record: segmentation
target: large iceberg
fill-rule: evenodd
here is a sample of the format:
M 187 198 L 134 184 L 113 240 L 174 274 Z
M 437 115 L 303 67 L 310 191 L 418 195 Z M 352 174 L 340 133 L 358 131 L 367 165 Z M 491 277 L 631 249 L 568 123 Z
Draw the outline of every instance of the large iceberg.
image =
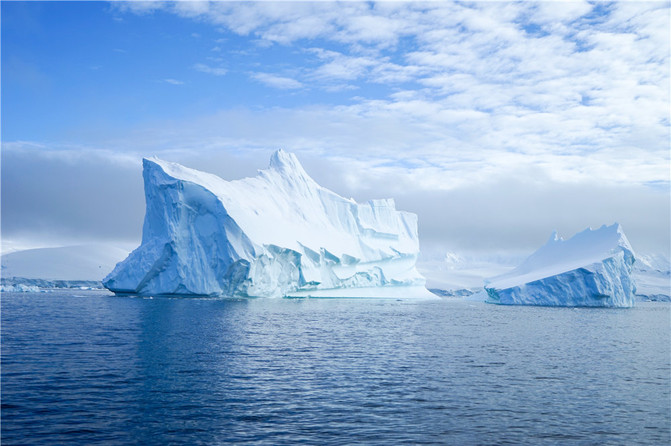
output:
M 352 199 L 346 199 L 318 185 L 306 172 L 293 154 L 280 150 L 272 155 L 268 169 L 260 170 L 258 176 L 239 180 L 227 181 L 213 175 L 154 158 L 142 160 L 146 203 L 146 213 L 141 244 L 103 280 L 104 286 L 114 292 L 147 295 L 218 295 L 255 297 L 312 296 L 365 297 L 431 297 L 415 265 L 419 250 L 416 214 L 396 210 L 393 199 L 374 200 L 359 205 Z
M 490 302 L 501 304 L 539 305 L 552 306 L 621 307 L 631 307 L 634 303 L 636 287 L 631 275 L 635 257 L 632 249 L 620 225 L 616 223 L 610 226 L 605 225 L 595 230 L 587 229 L 566 240 L 560 239 L 555 231 L 546 244 L 529 257 L 519 266 L 513 270 L 485 281 L 485 287 Z

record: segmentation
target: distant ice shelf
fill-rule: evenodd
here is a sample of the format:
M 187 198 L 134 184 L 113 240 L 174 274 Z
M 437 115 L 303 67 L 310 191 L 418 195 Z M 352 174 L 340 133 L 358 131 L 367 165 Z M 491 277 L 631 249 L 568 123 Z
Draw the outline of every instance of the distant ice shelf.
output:
M 316 183 L 306 172 L 293 154 L 280 150 L 271 155 L 270 166 L 255 177 L 232 181 L 155 158 L 143 159 L 143 174 L 147 207 L 141 244 L 103 280 L 104 286 L 114 292 L 147 295 L 217 295 L 255 297 L 309 296 L 404 297 L 436 297 L 424 288 L 425 281 L 415 267 L 419 249 L 416 214 L 396 210 L 393 199 L 372 200 L 363 204 L 342 197 Z
M 99 290 L 103 289 L 102 282 L 93 280 L 60 280 L 38 279 L 15 277 L 2 277 L 0 280 L 0 292 L 38 292 L 56 290 L 74 289 L 81 290 Z
M 635 259 L 634 253 L 620 225 L 616 223 L 610 226 L 605 225 L 595 230 L 587 229 L 566 240 L 561 239 L 555 232 L 545 245 L 538 250 L 512 271 L 492 278 L 485 281 L 485 288 L 490 302 L 501 304 L 516 305 L 575 306 L 598 307 L 630 307 L 634 305 L 636 288 L 631 272 Z

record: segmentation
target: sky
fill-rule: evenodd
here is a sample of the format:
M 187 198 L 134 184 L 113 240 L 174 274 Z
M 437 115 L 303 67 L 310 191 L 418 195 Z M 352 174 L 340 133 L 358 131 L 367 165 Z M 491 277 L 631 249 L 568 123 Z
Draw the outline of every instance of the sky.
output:
M 358 201 L 393 196 L 399 209 L 418 213 L 422 249 L 425 253 L 534 251 L 556 230 L 566 238 L 585 228 L 620 222 L 637 252 L 670 252 L 670 2 L 280 2 L 5 2 L 1 2 L 2 148 L 1 156 L 2 242 L 4 250 L 98 242 L 132 246 L 139 243 L 144 212 L 141 157 L 156 156 L 232 179 L 246 177 L 267 166 L 271 152 L 281 148 L 295 153 L 318 184 Z

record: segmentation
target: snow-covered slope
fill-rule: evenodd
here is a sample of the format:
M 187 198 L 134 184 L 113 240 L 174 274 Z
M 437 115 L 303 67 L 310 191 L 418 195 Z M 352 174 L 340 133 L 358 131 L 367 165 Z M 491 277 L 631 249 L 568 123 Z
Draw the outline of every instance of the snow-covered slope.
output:
M 78 280 L 101 281 L 114 265 L 128 255 L 129 251 L 115 245 L 101 244 L 82 245 L 61 247 L 32 249 L 14 252 L 2 255 L 1 261 L 2 265 L 2 278 L 18 277 L 29 279 L 54 280 Z
M 431 296 L 423 287 L 424 280 L 414 267 L 418 252 L 417 215 L 395 210 L 394 200 L 373 200 L 361 205 L 342 197 L 318 185 L 304 170 L 294 155 L 280 150 L 272 155 L 269 168 L 260 171 L 256 177 L 227 181 L 213 175 L 154 158 L 142 160 L 147 207 L 141 246 L 115 268 L 103 282 L 106 287 L 117 293 L 252 296 L 303 296 L 338 295 L 377 296 L 396 295 L 390 288 L 402 286 L 409 296 Z M 341 293 L 333 290 L 354 288 L 360 291 Z
M 512 271 L 485 281 L 485 287 L 490 299 L 493 303 L 562 306 L 630 307 L 634 302 L 635 285 L 631 275 L 634 258 L 634 253 L 620 225 L 616 223 L 610 226 L 603 226 L 596 230 L 588 229 L 565 241 L 554 233 L 548 242 Z

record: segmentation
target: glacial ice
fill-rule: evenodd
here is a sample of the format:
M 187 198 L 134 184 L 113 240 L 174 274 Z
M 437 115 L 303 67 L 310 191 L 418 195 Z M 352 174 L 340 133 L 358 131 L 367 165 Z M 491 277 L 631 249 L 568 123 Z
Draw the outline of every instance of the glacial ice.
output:
M 509 272 L 492 278 L 485 281 L 485 289 L 488 295 L 489 302 L 503 304 L 563 306 L 610 307 L 630 307 L 634 305 L 636 287 L 631 275 L 635 257 L 632 249 L 620 225 L 616 223 L 595 230 L 587 229 L 566 240 L 561 239 L 555 232 L 545 245 L 539 249 L 516 268 Z
M 103 285 L 114 292 L 147 295 L 218 295 L 252 297 L 313 296 L 394 297 L 433 297 L 424 287 L 425 281 L 414 266 L 419 252 L 416 214 L 396 210 L 393 199 L 373 200 L 363 204 L 344 198 L 317 184 L 306 172 L 293 154 L 280 150 L 272 155 L 269 167 L 254 177 L 228 181 L 213 175 L 154 158 L 142 160 L 146 203 L 146 211 L 141 244 L 103 280 Z

